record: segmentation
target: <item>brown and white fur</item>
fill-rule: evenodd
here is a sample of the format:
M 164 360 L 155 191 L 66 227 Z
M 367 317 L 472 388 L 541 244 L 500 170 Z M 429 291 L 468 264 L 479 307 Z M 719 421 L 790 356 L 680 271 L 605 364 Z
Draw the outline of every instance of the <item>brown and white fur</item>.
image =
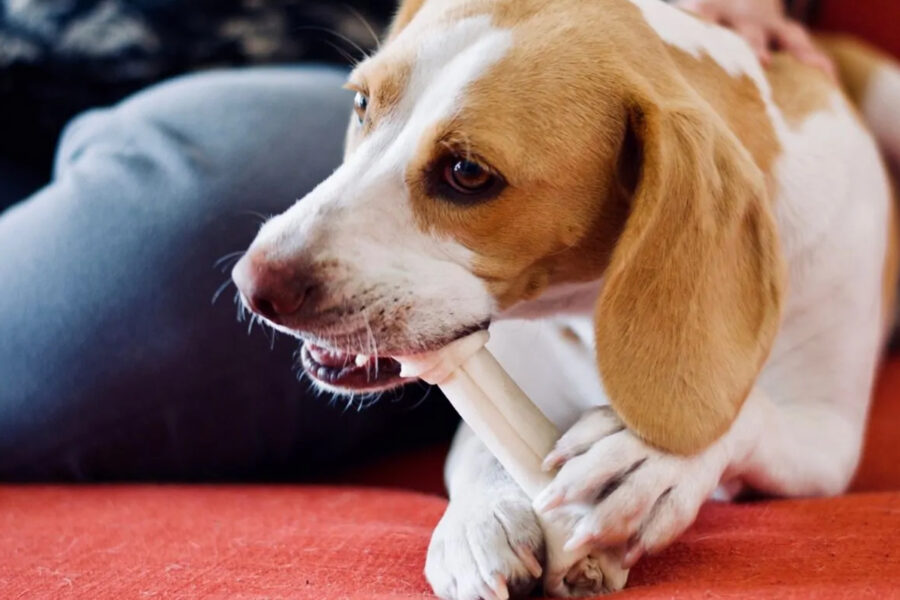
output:
M 561 469 L 534 507 L 550 512 L 570 502 L 590 502 L 573 533 L 572 546 L 619 553 L 628 564 L 667 545 L 692 523 L 700 505 L 714 493 L 728 497 L 745 488 L 783 496 L 836 495 L 847 487 L 858 460 L 875 369 L 892 320 L 897 257 L 889 177 L 869 124 L 889 157 L 900 160 L 900 70 L 886 59 L 847 42 L 827 42 L 841 65 L 847 95 L 821 74 L 781 55 L 764 71 L 747 45 L 735 35 L 655 0 L 409 0 L 402 5 L 384 47 L 355 68 L 348 85 L 369 100 L 350 123 L 344 165 L 290 210 L 266 223 L 234 273 L 246 301 L 280 330 L 301 336 L 317 353 L 304 361 L 314 380 L 322 358 L 364 356 L 320 385 L 337 392 L 371 392 L 405 383 L 388 362 L 368 355 L 395 356 L 433 350 L 490 321 L 492 352 L 564 433 L 546 465 Z M 438 595 L 452 599 L 495 598 L 524 591 L 542 577 L 549 594 L 587 593 L 573 564 L 541 564 L 543 542 L 531 503 L 463 426 L 445 470 L 451 501 L 429 547 L 425 573 Z M 472 158 L 503 180 L 493 195 L 468 201 L 441 191 L 442 166 L 456 157 Z

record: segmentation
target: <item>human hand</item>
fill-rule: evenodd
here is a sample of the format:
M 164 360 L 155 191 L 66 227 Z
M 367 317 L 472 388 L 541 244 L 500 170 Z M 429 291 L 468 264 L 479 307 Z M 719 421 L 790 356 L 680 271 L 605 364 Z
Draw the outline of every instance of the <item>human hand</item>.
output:
M 694 13 L 703 18 L 730 28 L 749 43 L 763 65 L 768 65 L 772 58 L 772 50 L 781 50 L 789 53 L 805 64 L 821 69 L 836 80 L 836 70 L 830 58 L 815 45 L 806 28 L 786 15 L 781 0 L 677 0 L 676 6 Z

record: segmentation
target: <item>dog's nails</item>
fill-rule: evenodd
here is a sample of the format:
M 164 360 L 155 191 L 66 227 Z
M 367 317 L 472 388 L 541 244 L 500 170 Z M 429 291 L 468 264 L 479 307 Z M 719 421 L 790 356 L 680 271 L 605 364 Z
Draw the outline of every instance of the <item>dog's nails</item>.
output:
M 482 579 L 478 585 L 478 597 L 484 600 L 508 600 L 508 591 L 505 597 L 500 594 L 500 590 L 496 589 L 498 582 L 496 581 L 486 581 Z
M 643 546 L 639 543 L 638 543 L 629 547 L 624 556 L 622 561 L 622 565 L 625 569 L 629 569 L 635 565 L 640 559 L 643 556 L 644 552 Z
M 545 458 L 542 463 L 542 471 L 549 472 L 554 470 L 563 464 L 567 458 L 565 453 L 554 449 Z
M 551 486 L 542 491 L 535 499 L 533 505 L 534 509 L 539 513 L 543 513 L 553 509 L 562 504 L 565 497 L 565 493 L 556 492 Z
M 503 575 L 499 574 L 495 574 L 494 581 L 492 589 L 498 600 L 509 600 L 509 593 L 507 584 Z
M 518 545 L 515 550 L 517 555 L 534 578 L 540 578 L 543 573 L 543 568 L 532 550 L 526 546 Z

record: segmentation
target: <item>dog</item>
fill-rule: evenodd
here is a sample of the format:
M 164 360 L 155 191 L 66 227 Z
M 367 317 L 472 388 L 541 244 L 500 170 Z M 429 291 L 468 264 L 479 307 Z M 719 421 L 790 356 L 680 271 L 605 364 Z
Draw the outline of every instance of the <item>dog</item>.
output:
M 425 575 L 439 597 L 456 600 L 524 595 L 542 579 L 546 592 L 560 597 L 589 593 L 578 565 L 545 563 L 538 517 L 574 502 L 588 503 L 566 547 L 617 553 L 625 567 L 673 542 L 693 521 L 701 504 L 712 496 L 731 498 L 745 490 L 787 497 L 840 494 L 857 466 L 876 366 L 892 326 L 898 263 L 897 226 L 886 158 L 900 160 L 900 70 L 890 59 L 850 40 L 821 40 L 841 71 L 842 85 L 782 54 L 765 70 L 739 36 L 655 0 L 408 0 L 401 5 L 382 48 L 355 67 L 346 86 L 355 93 L 343 165 L 295 206 L 266 222 L 233 273 L 244 303 L 277 330 L 303 338 L 302 365 L 320 388 L 341 394 L 374 393 L 407 383 L 393 357 L 431 351 L 489 325 L 492 352 L 564 434 L 544 465 L 559 472 L 533 505 L 464 425 L 445 465 L 450 502 L 429 546 Z

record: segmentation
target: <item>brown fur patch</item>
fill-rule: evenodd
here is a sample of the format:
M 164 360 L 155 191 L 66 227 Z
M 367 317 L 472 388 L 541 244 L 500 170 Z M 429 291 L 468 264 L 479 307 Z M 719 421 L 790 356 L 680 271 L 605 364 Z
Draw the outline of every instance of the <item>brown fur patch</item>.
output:
M 672 452 L 690 454 L 703 449 L 730 427 L 767 356 L 779 324 L 784 272 L 764 176 L 730 135 L 709 122 L 701 112 L 656 101 L 642 101 L 635 109 L 636 128 L 645 150 L 644 173 L 633 202 L 632 213 L 606 274 L 607 281 L 595 311 L 596 348 L 601 374 L 613 406 L 630 428 L 643 438 Z
M 668 51 L 691 87 L 695 89 L 717 114 L 723 118 L 730 129 L 750 152 L 756 163 L 765 173 L 769 173 L 774 162 L 780 151 L 780 145 L 757 85 L 749 76 L 735 77 L 731 76 L 712 58 L 706 55 L 699 59 L 669 44 Z
M 399 53 L 386 60 L 367 61 L 359 66 L 352 74 L 348 86 L 364 93 L 369 97 L 368 115 L 370 119 L 374 121 L 382 114 L 389 112 L 394 105 L 400 100 L 407 87 L 412 71 L 411 58 Z
M 804 65 L 791 56 L 784 53 L 775 53 L 766 74 L 772 89 L 773 99 L 789 124 L 793 126 L 801 124 L 808 116 L 829 108 L 831 99 L 835 93 L 835 86 L 827 76 L 818 69 Z

